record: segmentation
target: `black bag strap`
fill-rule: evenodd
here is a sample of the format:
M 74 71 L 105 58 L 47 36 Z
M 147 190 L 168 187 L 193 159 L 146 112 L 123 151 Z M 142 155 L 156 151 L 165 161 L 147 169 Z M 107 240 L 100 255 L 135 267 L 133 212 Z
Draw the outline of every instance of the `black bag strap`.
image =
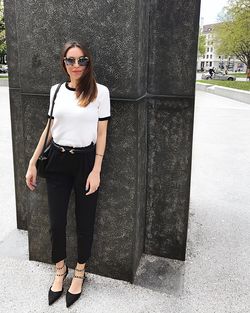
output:
M 42 153 L 43 154 L 46 148 L 47 141 L 49 132 L 52 119 L 53 109 L 54 109 L 55 101 L 57 94 L 60 88 L 63 83 L 64 82 L 60 82 L 57 87 L 53 97 L 51 111 L 50 110 L 49 122 L 47 131 L 45 139 L 43 148 Z

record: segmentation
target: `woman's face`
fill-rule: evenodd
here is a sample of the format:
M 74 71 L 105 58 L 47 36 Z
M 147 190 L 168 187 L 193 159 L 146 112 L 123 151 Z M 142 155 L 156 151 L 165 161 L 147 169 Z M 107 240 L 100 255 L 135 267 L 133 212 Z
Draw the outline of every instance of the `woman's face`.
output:
M 66 54 L 66 58 L 73 58 L 75 59 L 75 63 L 72 65 L 67 65 L 65 61 L 65 64 L 66 68 L 71 80 L 75 80 L 79 79 L 82 75 L 86 68 L 86 66 L 80 66 L 78 63 L 77 59 L 84 56 L 84 52 L 78 47 L 73 47 L 69 49 Z

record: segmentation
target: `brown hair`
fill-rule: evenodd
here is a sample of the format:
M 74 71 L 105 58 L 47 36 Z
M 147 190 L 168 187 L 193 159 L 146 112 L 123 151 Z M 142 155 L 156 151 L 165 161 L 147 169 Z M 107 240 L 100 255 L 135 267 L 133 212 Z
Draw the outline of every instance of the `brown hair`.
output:
M 85 107 L 97 97 L 97 88 L 96 81 L 94 77 L 93 68 L 93 59 L 91 53 L 86 48 L 83 44 L 76 41 L 67 41 L 63 47 L 61 54 L 61 63 L 64 70 L 69 77 L 64 61 L 64 58 L 66 55 L 69 49 L 73 47 L 77 47 L 81 49 L 83 51 L 84 55 L 88 57 L 89 59 L 88 65 L 87 65 L 85 70 L 82 75 L 79 79 L 76 88 L 76 95 L 78 99 L 79 97 L 79 105 Z

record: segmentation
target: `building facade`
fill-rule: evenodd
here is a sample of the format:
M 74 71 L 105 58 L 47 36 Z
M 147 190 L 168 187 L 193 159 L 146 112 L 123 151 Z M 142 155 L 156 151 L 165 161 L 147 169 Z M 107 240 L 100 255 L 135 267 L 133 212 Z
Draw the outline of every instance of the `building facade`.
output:
M 207 24 L 209 25 L 205 25 L 201 26 L 201 34 L 205 35 L 206 39 L 205 46 L 205 51 L 204 55 L 200 56 L 198 54 L 197 63 L 197 70 L 200 71 L 208 71 L 210 67 L 214 68 L 219 71 L 224 71 L 226 70 L 234 72 L 246 72 L 246 65 L 234 56 L 230 55 L 218 55 L 216 52 L 214 45 L 214 40 L 212 32 L 213 28 L 215 24 Z

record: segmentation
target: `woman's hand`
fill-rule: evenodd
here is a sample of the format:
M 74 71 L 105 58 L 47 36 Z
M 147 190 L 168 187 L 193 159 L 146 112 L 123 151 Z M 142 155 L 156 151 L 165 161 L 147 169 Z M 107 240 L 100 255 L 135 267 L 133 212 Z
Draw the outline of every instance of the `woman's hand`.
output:
M 35 165 L 29 165 L 25 178 L 26 178 L 26 183 L 28 187 L 31 191 L 33 191 L 37 185 L 36 186 L 37 170 Z
M 89 175 L 87 179 L 86 186 L 85 185 L 86 189 L 84 190 L 88 190 L 90 185 L 90 189 L 86 195 L 88 195 L 96 191 L 98 188 L 100 184 L 100 172 L 98 171 L 94 171 L 92 170 Z

